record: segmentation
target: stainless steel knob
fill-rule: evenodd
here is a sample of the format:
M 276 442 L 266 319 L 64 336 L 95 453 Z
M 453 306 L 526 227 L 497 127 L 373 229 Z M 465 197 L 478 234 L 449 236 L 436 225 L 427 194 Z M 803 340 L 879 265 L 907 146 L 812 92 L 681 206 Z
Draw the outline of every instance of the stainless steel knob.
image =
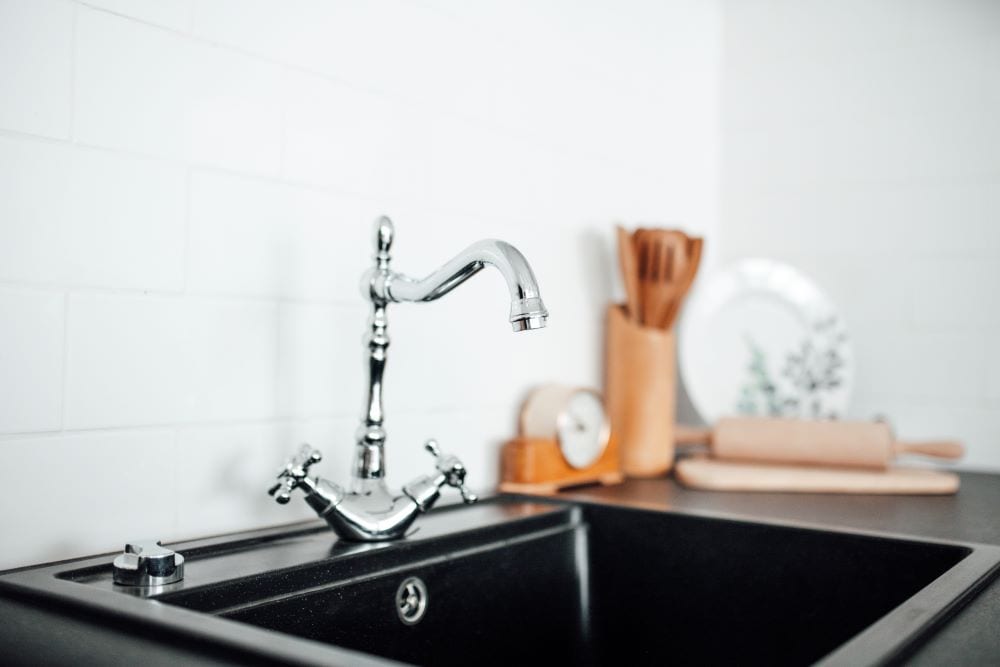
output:
M 173 583 L 183 580 L 185 558 L 180 554 L 162 546 L 158 540 L 140 540 L 131 542 L 125 545 L 124 553 L 115 558 L 113 565 L 113 573 L 114 583 L 125 586 L 148 587 Z

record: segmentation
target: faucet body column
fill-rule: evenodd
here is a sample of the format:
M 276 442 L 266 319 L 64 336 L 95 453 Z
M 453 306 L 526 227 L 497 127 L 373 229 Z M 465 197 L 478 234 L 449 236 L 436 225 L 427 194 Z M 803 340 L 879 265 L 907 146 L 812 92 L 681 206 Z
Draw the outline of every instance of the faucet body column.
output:
M 389 344 L 387 312 L 387 302 L 384 286 L 390 275 L 390 251 L 394 233 L 391 221 L 383 216 L 376 223 L 376 252 L 374 269 L 366 273 L 362 286 L 363 292 L 372 305 L 367 342 L 367 360 L 368 388 L 365 410 L 357 435 L 354 463 L 352 490 L 361 493 L 368 492 L 373 485 L 372 480 L 383 480 L 385 472 L 384 446 L 386 435 L 383 425 L 384 418 L 383 399 L 383 377 Z

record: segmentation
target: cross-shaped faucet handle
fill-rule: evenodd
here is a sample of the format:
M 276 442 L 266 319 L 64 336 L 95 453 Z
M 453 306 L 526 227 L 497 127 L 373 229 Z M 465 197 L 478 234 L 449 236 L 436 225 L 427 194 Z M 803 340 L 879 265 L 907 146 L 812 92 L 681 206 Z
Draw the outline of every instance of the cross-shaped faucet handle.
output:
M 463 500 L 467 504 L 471 504 L 477 501 L 478 497 L 466 486 L 464 482 L 467 471 L 463 463 L 455 456 L 442 453 L 436 440 L 431 439 L 426 441 L 424 447 L 435 458 L 437 470 L 445 476 L 445 483 L 459 490 Z
M 288 460 L 277 476 L 278 481 L 268 490 L 269 495 L 273 496 L 278 504 L 287 504 L 291 498 L 291 492 L 301 484 L 307 478 L 309 467 L 323 459 L 320 451 L 313 449 L 309 444 L 303 444 L 297 455 Z

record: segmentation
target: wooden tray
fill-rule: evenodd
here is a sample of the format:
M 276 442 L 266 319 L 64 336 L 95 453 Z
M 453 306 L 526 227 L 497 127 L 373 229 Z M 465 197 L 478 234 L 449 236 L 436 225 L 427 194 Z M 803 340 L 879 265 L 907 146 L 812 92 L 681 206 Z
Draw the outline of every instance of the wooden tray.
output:
M 808 493 L 945 495 L 957 493 L 960 479 L 953 473 L 926 469 L 897 467 L 882 471 L 821 467 L 730 462 L 712 459 L 704 456 L 681 459 L 676 466 L 676 478 L 686 487 L 705 490 Z

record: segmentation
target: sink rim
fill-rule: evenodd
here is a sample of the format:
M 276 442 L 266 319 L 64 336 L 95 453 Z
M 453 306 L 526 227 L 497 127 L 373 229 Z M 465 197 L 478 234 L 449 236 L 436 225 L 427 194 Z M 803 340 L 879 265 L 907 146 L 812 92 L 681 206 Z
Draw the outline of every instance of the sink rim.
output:
M 13 569 L 0 573 L 0 596 L 41 605 L 44 609 L 91 619 L 101 618 L 127 625 L 127 632 L 147 634 L 161 632 L 154 640 L 187 639 L 198 645 L 231 651 L 246 661 L 272 661 L 279 664 L 384 666 L 407 664 L 383 657 L 264 629 L 204 612 L 162 602 L 155 596 L 141 596 L 118 590 L 105 590 L 74 579 L 72 574 L 103 570 L 110 572 L 115 553 L 102 554 Z M 433 541 L 489 530 L 496 527 L 552 517 L 568 526 L 580 520 L 578 504 L 516 499 L 500 495 L 484 499 L 475 505 L 450 504 L 436 508 L 423 517 L 424 527 L 438 519 L 447 524 L 448 514 L 498 503 L 545 508 L 523 516 L 508 516 L 487 525 L 464 530 L 446 530 L 442 534 L 360 547 L 373 550 L 408 550 L 428 537 Z M 280 526 L 169 543 L 170 547 L 184 554 L 189 563 L 197 562 L 198 557 L 314 534 L 329 535 L 331 542 L 337 539 L 322 519 L 312 519 Z M 184 581 L 162 587 L 178 591 Z
M 503 493 L 483 500 L 484 504 L 520 503 L 551 508 L 549 512 L 520 517 L 508 517 L 499 523 L 518 524 L 533 517 L 559 515 L 567 528 L 580 521 L 586 507 L 593 506 L 631 512 L 669 514 L 708 520 L 767 526 L 963 548 L 968 552 L 955 564 L 875 622 L 822 658 L 817 665 L 849 665 L 894 662 L 909 654 L 938 627 L 979 592 L 1000 570 L 1000 546 L 782 519 L 756 519 L 715 511 L 675 510 L 574 499 L 544 498 Z M 68 615 L 76 611 L 123 620 L 140 628 L 166 631 L 260 658 L 301 663 L 380 665 L 401 663 L 377 656 L 261 628 L 176 605 L 111 590 L 101 590 L 73 578 L 72 574 L 98 569 L 109 569 L 113 554 L 94 556 L 0 572 L 0 593 L 22 599 L 41 601 L 48 608 L 55 606 Z M 283 526 L 186 541 L 170 545 L 183 553 L 197 557 L 244 549 L 305 535 L 327 532 L 326 524 L 317 519 Z M 466 508 L 458 504 L 438 508 L 424 517 L 424 521 L 443 520 Z M 431 542 L 463 533 L 446 531 L 429 537 Z M 409 549 L 414 542 L 389 543 L 390 547 Z M 496 526 L 489 525 L 469 530 L 488 531 Z

